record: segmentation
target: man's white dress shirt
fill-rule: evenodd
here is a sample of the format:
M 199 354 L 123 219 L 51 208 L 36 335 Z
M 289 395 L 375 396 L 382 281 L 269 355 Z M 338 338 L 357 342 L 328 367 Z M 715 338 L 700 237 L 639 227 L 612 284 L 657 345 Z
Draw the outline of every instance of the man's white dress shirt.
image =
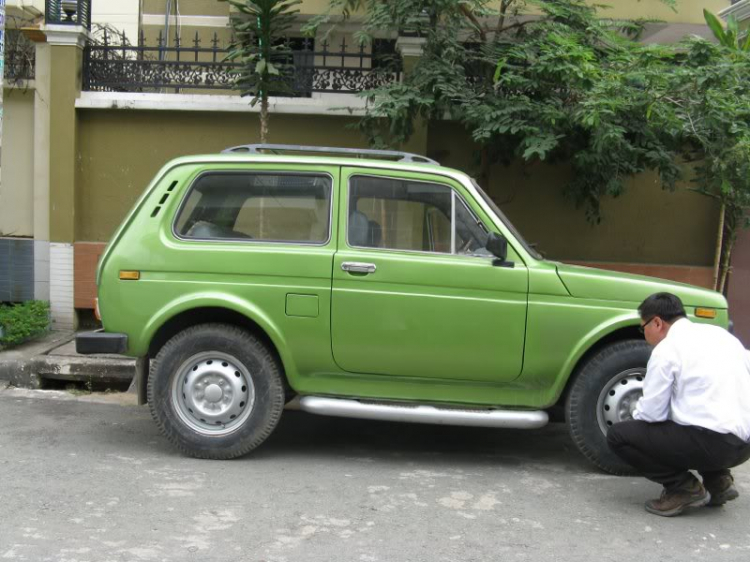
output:
M 671 420 L 679 424 L 703 427 L 721 433 L 731 433 L 746 441 L 750 441 L 750 355 L 736 338 L 720 327 L 692 322 L 683 317 L 674 322 L 665 339 L 655 346 L 648 364 L 644 385 L 644 395 L 638 402 L 633 413 L 633 419 L 654 422 Z

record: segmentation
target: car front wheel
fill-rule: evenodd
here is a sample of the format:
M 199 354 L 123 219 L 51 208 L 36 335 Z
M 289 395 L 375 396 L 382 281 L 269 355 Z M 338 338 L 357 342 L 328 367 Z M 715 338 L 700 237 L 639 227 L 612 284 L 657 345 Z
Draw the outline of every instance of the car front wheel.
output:
M 566 417 L 572 439 L 582 454 L 594 464 L 605 471 L 618 475 L 634 474 L 633 468 L 622 460 L 609 449 L 606 438 L 608 428 L 619 422 L 632 419 L 632 412 L 642 393 L 647 363 L 652 349 L 643 340 L 627 340 L 606 346 L 594 353 L 579 369 L 566 401 Z

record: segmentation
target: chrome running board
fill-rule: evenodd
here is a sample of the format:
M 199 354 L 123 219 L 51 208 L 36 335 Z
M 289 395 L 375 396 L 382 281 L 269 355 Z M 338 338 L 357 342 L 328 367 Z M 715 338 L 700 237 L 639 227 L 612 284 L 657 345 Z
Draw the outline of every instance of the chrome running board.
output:
M 447 425 L 505 428 L 533 429 L 542 427 L 548 423 L 548 414 L 544 411 L 502 410 L 496 409 L 466 409 L 444 408 L 422 405 L 413 406 L 408 404 L 365 402 L 356 400 L 309 396 L 304 396 L 299 401 L 300 409 L 309 413 L 331 416 L 389 421 Z

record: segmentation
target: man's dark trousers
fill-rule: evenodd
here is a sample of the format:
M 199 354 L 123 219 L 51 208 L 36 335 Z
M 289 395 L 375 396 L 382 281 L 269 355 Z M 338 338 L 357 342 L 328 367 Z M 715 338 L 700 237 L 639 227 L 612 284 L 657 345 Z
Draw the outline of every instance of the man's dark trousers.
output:
M 607 440 L 611 450 L 647 478 L 663 485 L 669 492 L 690 483 L 694 477 L 687 470 L 698 470 L 706 483 L 728 474 L 730 468 L 740 465 L 750 458 L 750 445 L 735 435 L 718 433 L 701 427 L 680 425 L 672 421 L 654 423 L 632 420 L 613 425 L 608 431 Z

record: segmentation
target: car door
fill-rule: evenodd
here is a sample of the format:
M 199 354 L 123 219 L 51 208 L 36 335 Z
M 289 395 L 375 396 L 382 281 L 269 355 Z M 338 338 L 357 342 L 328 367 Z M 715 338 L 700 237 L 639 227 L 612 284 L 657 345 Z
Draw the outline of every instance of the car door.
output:
M 465 187 L 450 178 L 437 175 L 350 167 L 342 169 L 343 203 L 340 207 L 338 250 L 334 256 L 331 310 L 333 356 L 340 369 L 353 373 L 406 377 L 497 382 L 513 380 L 521 373 L 527 308 L 528 270 L 511 247 L 507 263 L 501 266 L 484 248 L 490 223 Z

